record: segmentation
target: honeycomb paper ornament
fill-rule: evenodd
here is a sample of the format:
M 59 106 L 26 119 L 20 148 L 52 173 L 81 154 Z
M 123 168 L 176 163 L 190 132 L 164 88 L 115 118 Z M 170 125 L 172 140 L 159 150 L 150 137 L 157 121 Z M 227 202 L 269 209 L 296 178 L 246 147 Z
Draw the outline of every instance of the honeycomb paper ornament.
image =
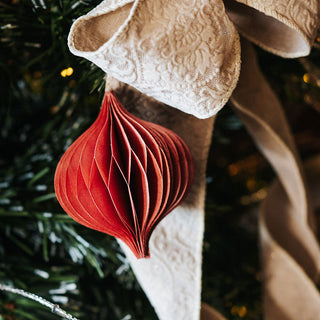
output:
M 181 202 L 189 189 L 193 178 L 193 163 L 189 149 L 180 137 L 170 130 L 158 125 L 137 118 L 130 114 L 121 104 L 112 92 L 107 92 L 98 117 L 91 127 L 86 131 L 73 143 L 62 157 L 57 167 L 55 175 L 55 189 L 58 200 L 65 211 L 76 221 L 88 227 L 116 237 L 124 241 L 138 258 L 149 257 L 148 243 L 152 232 L 158 223 Z

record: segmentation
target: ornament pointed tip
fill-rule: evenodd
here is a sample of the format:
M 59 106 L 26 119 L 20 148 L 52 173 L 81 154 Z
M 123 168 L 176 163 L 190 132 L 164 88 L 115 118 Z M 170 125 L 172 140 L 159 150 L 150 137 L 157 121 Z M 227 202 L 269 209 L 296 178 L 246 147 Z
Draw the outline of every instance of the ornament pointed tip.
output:
M 141 252 L 137 254 L 136 253 L 136 258 L 140 260 L 143 259 L 150 259 L 150 254 L 149 252 L 145 253 Z
M 139 248 L 137 252 L 135 249 L 134 254 L 138 260 L 144 259 L 148 259 L 150 258 L 150 254 L 149 245 L 148 243 L 144 248 Z

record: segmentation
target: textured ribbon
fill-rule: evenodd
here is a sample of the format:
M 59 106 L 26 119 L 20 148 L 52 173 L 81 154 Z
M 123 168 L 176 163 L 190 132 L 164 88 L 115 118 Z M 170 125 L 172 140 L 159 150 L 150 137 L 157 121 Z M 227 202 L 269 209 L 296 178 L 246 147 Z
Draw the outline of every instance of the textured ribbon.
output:
M 225 105 L 236 85 L 240 69 L 240 47 L 238 34 L 225 12 L 222 0 L 146 0 L 104 0 L 99 6 L 86 15 L 81 17 L 73 24 L 69 37 L 69 47 L 74 54 L 82 56 L 95 63 L 110 75 L 121 81 L 131 85 L 140 91 L 164 103 L 201 118 L 206 118 L 213 115 Z
M 266 82 L 258 67 L 252 45 L 242 40 L 242 47 L 243 63 L 239 83 L 231 98 L 237 112 L 263 154 L 269 160 L 279 177 L 279 181 L 273 185 L 262 205 L 259 222 L 264 276 L 265 300 L 265 319 L 318 319 L 320 314 L 320 296 L 315 285 L 311 282 L 318 280 L 320 268 L 320 249 L 314 232 L 313 213 L 313 208 L 309 203 L 302 170 L 293 139 L 287 122 L 279 101 Z
M 80 18 L 73 24 L 69 37 L 70 50 L 75 54 L 89 59 L 115 78 L 132 86 L 107 81 L 107 88 L 115 87 L 122 101 L 131 111 L 145 119 L 159 123 L 177 132 L 189 146 L 195 161 L 195 183 L 187 200 L 161 222 L 151 238 L 150 247 L 151 259 L 138 262 L 122 244 L 137 277 L 161 320 L 197 320 L 200 314 L 201 273 L 201 253 L 204 223 L 205 167 L 213 126 L 214 118 L 201 120 L 164 105 L 164 103 L 201 118 L 206 118 L 215 114 L 230 97 L 235 109 L 262 152 L 273 166 L 279 176 L 279 181 L 274 184 L 262 206 L 259 220 L 264 278 L 265 319 L 318 319 L 320 314 L 320 297 L 314 284 L 319 280 L 320 250 L 314 234 L 313 207 L 309 203 L 302 170 L 294 142 L 280 103 L 259 71 L 253 49 L 248 42 L 241 39 L 242 47 L 241 51 L 237 29 L 242 36 L 265 49 L 280 56 L 293 58 L 309 54 L 319 22 L 319 0 L 238 0 L 134 0 L 106 0 L 87 15 Z M 222 315 L 204 304 L 201 309 L 201 320 L 223 319 Z M 241 71 L 239 83 L 240 55 L 242 55 Z

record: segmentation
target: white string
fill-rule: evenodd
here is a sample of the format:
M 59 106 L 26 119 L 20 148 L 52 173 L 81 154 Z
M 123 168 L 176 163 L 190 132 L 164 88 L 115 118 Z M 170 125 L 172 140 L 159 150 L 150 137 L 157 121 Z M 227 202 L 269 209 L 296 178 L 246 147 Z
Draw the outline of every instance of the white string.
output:
M 43 298 L 32 293 L 27 292 L 21 289 L 14 288 L 0 283 L 0 290 L 13 293 L 18 294 L 27 298 L 35 301 L 51 309 L 51 312 L 69 320 L 79 320 L 66 312 L 62 309 L 61 309 L 59 305 L 52 303 Z

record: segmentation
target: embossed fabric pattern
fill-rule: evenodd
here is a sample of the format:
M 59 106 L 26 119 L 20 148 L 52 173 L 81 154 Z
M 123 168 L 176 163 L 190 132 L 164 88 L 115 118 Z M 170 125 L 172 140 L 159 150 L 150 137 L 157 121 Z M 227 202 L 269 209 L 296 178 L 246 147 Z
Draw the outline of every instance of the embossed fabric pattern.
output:
M 291 0 L 287 1 L 279 0 L 225 0 L 225 2 L 229 16 L 234 23 L 241 34 L 248 39 L 266 50 L 283 57 L 291 58 L 308 55 L 316 34 L 319 19 L 320 5 L 318 0 Z
M 237 82 L 240 69 L 240 47 L 238 34 L 226 14 L 222 0 L 192 0 L 165 0 L 149 1 L 135 0 L 126 20 L 122 20 L 117 31 L 100 46 L 92 50 L 91 40 L 96 38 L 102 27 L 113 23 L 115 18 L 105 13 L 122 14 L 121 8 L 130 1 L 113 1 L 105 0 L 102 4 L 85 16 L 78 19 L 72 27 L 69 38 L 69 47 L 74 54 L 82 56 L 92 61 L 109 74 L 121 81 L 131 85 L 140 91 L 158 100 L 183 111 L 194 115 L 200 118 L 206 118 L 216 114 L 228 100 Z

